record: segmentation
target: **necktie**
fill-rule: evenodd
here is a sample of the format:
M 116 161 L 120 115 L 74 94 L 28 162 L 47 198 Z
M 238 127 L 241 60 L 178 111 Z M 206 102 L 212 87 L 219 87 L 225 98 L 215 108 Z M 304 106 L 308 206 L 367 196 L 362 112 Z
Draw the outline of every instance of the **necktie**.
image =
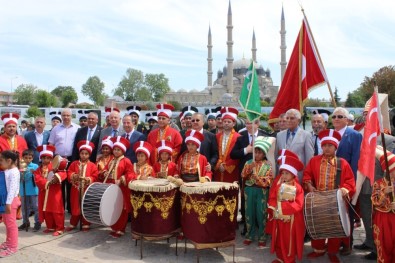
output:
M 91 141 L 93 130 L 94 129 L 89 129 L 88 136 L 88 141 Z
M 318 155 L 318 137 L 316 134 L 315 136 L 314 151 L 314 156 Z
M 129 140 L 129 134 L 127 133 L 126 135 L 126 139 Z
M 286 146 L 286 148 L 289 148 L 293 140 L 293 139 L 295 132 L 289 132 L 287 141 Z
M 117 137 L 118 135 L 118 131 L 117 130 L 113 130 L 113 137 Z

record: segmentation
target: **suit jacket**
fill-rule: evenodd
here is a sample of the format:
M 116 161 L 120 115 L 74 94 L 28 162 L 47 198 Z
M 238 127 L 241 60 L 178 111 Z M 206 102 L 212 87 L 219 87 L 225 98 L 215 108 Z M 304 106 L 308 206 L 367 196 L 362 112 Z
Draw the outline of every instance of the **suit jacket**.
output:
M 112 136 L 112 133 L 113 129 L 110 125 L 110 127 L 105 128 L 101 130 L 100 135 L 98 149 L 98 154 L 101 154 L 101 145 L 103 138 L 104 138 L 108 136 Z M 118 129 L 118 134 L 119 136 L 125 133 L 124 132 L 122 125 L 120 125 Z
M 78 128 L 74 142 L 73 150 L 72 161 L 79 160 L 79 150 L 77 146 L 78 142 L 83 140 L 87 140 L 89 129 L 88 127 Z M 90 157 L 90 161 L 94 163 L 96 163 L 96 159 L 99 145 L 99 141 L 102 129 L 98 124 L 93 135 L 91 135 L 91 140 L 90 140 L 95 146 Z
M 336 156 L 344 158 L 350 165 L 354 174 L 354 179 L 357 176 L 358 162 L 360 155 L 360 150 L 362 139 L 362 135 L 353 129 L 349 127 L 347 127 L 343 135 L 336 152 Z
M 244 152 L 244 148 L 248 146 L 250 143 L 249 132 L 246 130 L 240 133 L 241 136 L 238 137 L 234 146 L 230 154 L 231 159 L 236 159 L 240 160 L 239 167 L 239 171 L 242 171 L 244 167 L 245 163 L 253 158 L 253 154 L 251 153 L 245 154 Z M 258 133 L 257 136 L 262 136 L 269 137 L 269 134 L 262 130 L 258 129 Z
M 134 150 L 133 149 L 134 144 L 138 141 L 146 141 L 146 136 L 142 133 L 136 130 L 135 129 L 129 139 L 130 145 L 130 147 L 129 147 L 124 155 L 133 163 L 135 163 L 137 162 L 137 158 Z M 126 133 L 124 132 L 121 136 L 126 138 Z M 155 147 L 155 145 L 152 146 Z
M 306 168 L 306 166 L 310 160 L 314 155 L 314 145 L 312 141 L 310 132 L 306 131 L 299 127 L 293 138 L 292 143 L 288 146 L 286 145 L 287 141 L 287 134 L 288 130 L 283 130 L 277 134 L 276 149 L 276 160 L 277 158 L 278 150 L 287 149 L 295 153 L 299 158 Z M 299 171 L 298 176 L 299 182 L 302 182 L 303 171 Z
M 213 171 L 218 160 L 218 148 L 217 144 L 216 135 L 208 131 L 204 130 L 203 131 L 204 139 L 200 147 L 199 153 L 205 156 L 208 162 L 210 163 L 212 169 Z M 181 149 L 181 153 L 183 153 L 188 150 L 187 149 L 185 142 L 185 134 L 184 132 L 183 143 Z
M 35 149 L 39 146 L 36 139 L 35 133 L 34 131 L 30 131 L 26 133 L 24 137 L 27 144 L 28 149 L 30 149 L 34 151 L 33 163 L 38 164 L 39 164 L 39 152 Z M 43 132 L 43 143 L 41 144 L 48 144 L 48 140 L 50 135 L 50 132 L 45 130 Z

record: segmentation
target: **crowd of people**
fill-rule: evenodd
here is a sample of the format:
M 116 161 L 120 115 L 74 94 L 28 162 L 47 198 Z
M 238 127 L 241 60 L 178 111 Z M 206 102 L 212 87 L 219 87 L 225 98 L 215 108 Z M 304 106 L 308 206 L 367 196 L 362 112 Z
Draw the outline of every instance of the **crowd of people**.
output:
M 127 107 L 128 113 L 123 117 L 116 108 L 106 109 L 108 115 L 103 127 L 98 126 L 98 115 L 94 112 L 85 111 L 79 119 L 79 124 L 73 123 L 71 109 L 51 113 L 52 130 L 45 130 L 46 121 L 44 117 L 37 117 L 32 130 L 24 126 L 18 131 L 18 115 L 14 113 L 3 114 L 4 132 L 0 137 L 0 169 L 4 174 L 4 182 L 0 179 L 0 207 L 1 221 L 6 225 L 6 241 L 0 245 L 0 258 L 14 254 L 18 247 L 18 231 L 30 228 L 29 215 L 34 214 L 33 232 L 39 231 L 44 221 L 46 227 L 43 232 L 58 236 L 81 225 L 83 231 L 89 231 L 90 223 L 82 216 L 80 204 L 81 195 L 93 181 L 118 185 L 122 191 L 124 202 L 121 215 L 109 234 L 116 239 L 124 235 L 131 209 L 129 181 L 156 178 L 164 178 L 181 184 L 185 182 L 239 182 L 241 197 L 240 205 L 243 244 L 248 246 L 256 242 L 261 249 L 266 246 L 267 239 L 271 236 L 271 250 L 278 258 L 272 262 L 294 262 L 302 259 L 304 243 L 311 238 L 306 229 L 303 214 L 304 199 L 307 193 L 325 192 L 337 189 L 347 204 L 351 230 L 345 237 L 330 237 L 311 240 L 313 250 L 306 257 L 313 259 L 328 255 L 329 262 L 340 262 L 336 254 L 349 255 L 353 248 L 369 251 L 365 258 L 386 262 L 393 262 L 395 233 L 394 221 L 395 205 L 394 201 L 395 155 L 389 152 L 388 159 L 392 183 L 383 177 L 384 162 L 382 154 L 376 154 L 376 177 L 373 187 L 367 178 L 363 183 L 359 196 L 355 197 L 357 172 L 361 146 L 363 125 L 353 126 L 353 118 L 344 107 L 335 108 L 331 116 L 333 129 L 328 128 L 330 111 L 316 111 L 311 119 L 313 131 L 306 131 L 300 127 L 301 113 L 295 109 L 290 109 L 270 124 L 273 132 L 260 129 L 260 120 L 246 120 L 244 129 L 236 131 L 235 127 L 238 119 L 238 110 L 231 107 L 219 107 L 202 114 L 193 106 L 184 107 L 180 115 L 180 127 L 171 122 L 173 105 L 161 103 L 157 105 L 157 111 L 146 115 L 148 127 L 139 122 L 141 108 L 137 106 Z M 360 216 L 364 224 L 367 239 L 361 244 L 353 244 L 353 227 L 358 225 Z M 65 226 L 65 211 L 71 214 L 69 225 Z M 22 212 L 22 224 L 18 227 L 16 221 Z M 359 201 L 354 207 L 350 202 L 353 197 Z M 369 111 L 368 103 L 363 114 Z

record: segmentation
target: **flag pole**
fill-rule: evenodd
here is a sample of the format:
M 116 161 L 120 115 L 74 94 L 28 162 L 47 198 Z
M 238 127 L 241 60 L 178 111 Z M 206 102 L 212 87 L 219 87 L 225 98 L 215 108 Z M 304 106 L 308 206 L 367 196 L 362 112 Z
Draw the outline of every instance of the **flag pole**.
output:
M 302 6 L 301 10 L 303 14 L 304 20 L 306 21 L 307 29 L 309 33 L 311 36 L 313 42 L 314 48 L 317 54 L 319 60 L 322 66 L 322 69 L 325 73 L 325 77 L 328 88 L 332 101 L 333 105 L 335 108 L 337 107 L 336 102 L 333 95 L 329 81 L 327 78 L 326 72 L 319 52 L 317 48 L 315 40 L 311 30 L 310 31 L 310 26 L 306 15 L 305 14 L 303 7 Z

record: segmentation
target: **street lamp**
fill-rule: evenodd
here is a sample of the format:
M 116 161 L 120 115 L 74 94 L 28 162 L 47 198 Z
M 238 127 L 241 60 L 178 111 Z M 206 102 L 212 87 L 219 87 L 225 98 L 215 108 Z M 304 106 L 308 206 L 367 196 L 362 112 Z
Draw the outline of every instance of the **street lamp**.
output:
M 11 84 L 11 94 L 13 91 L 13 80 L 18 78 L 18 76 L 17 76 L 10 78 Z
M 10 104 L 10 98 L 12 97 L 11 103 L 12 105 L 14 100 L 13 97 L 12 93 L 13 91 L 13 80 L 18 78 L 18 76 L 16 76 L 11 78 L 10 77 L 11 87 L 11 92 L 9 96 L 8 97 L 8 104 Z

